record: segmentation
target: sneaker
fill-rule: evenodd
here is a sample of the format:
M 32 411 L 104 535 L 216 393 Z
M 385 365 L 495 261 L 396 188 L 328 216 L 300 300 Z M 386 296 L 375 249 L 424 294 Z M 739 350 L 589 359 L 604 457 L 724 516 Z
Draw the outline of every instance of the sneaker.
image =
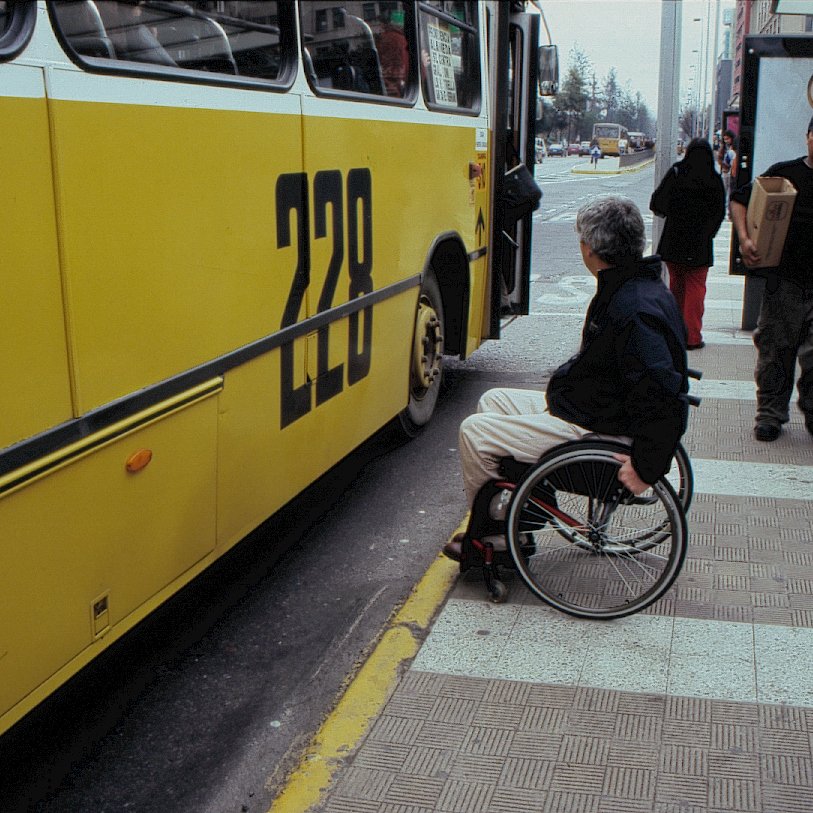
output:
M 701 349 L 705 347 L 705 342 L 701 340 L 700 342 L 693 344 L 687 344 L 687 350 L 692 351 Z
M 767 442 L 775 441 L 779 436 L 781 432 L 781 428 L 774 424 L 766 422 L 758 422 L 755 427 L 754 432 L 754 436 L 758 441 Z

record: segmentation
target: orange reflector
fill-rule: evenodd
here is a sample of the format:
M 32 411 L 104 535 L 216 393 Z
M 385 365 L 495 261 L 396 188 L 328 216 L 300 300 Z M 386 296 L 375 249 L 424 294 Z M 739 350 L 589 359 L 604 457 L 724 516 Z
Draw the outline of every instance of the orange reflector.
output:
M 152 458 L 152 451 L 148 449 L 140 449 L 129 457 L 126 462 L 126 470 L 129 472 L 134 473 L 139 471 L 146 467 L 150 462 Z

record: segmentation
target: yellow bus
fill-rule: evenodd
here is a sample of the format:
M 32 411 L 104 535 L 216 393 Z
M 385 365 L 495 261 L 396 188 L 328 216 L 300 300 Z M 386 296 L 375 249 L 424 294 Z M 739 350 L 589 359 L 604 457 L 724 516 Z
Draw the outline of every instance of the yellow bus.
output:
M 511 219 L 501 198 L 503 178 L 515 151 L 532 168 L 537 79 L 555 93 L 555 78 L 537 74 L 554 60 L 540 58 L 538 16 L 513 3 L 437 0 L 418 2 L 42 0 L 0 3 L 0 99 L 4 149 L 0 161 L 7 223 L 1 245 L 4 385 L 0 394 L 0 732 L 6 730 L 74 673 L 382 426 L 395 419 L 411 435 L 429 421 L 437 399 L 444 354 L 465 357 L 499 331 L 502 314 L 527 311 L 531 215 Z
M 622 125 L 614 123 L 595 123 L 593 127 L 593 134 L 592 139 L 594 143 L 597 143 L 603 154 L 617 156 L 626 152 L 628 141 L 628 132 Z

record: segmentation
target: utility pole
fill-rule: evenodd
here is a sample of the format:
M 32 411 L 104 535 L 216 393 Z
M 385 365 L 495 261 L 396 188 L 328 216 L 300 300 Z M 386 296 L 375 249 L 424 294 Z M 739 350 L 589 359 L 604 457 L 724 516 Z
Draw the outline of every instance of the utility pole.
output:
M 709 57 L 710 35 L 711 0 L 707 0 L 706 7 L 706 30 L 704 57 L 703 105 L 703 126 L 700 135 L 705 138 L 707 131 L 707 125 L 711 116 L 708 110 L 708 106 L 707 102 L 708 98 L 709 76 L 711 66 Z
M 715 23 L 712 56 L 712 63 L 713 67 L 710 110 L 708 134 L 708 140 L 711 145 L 714 141 L 714 134 L 717 128 L 716 108 L 718 101 L 718 90 L 717 86 L 718 82 L 719 51 L 719 32 L 721 12 L 721 6 L 718 1 L 715 5 Z
M 677 150 L 679 97 L 678 86 L 680 71 L 680 56 L 682 3 L 671 0 L 661 0 L 661 27 L 657 129 L 654 185 L 658 184 L 675 159 Z M 654 217 L 652 231 L 652 251 L 656 249 L 661 235 L 663 223 L 662 218 Z

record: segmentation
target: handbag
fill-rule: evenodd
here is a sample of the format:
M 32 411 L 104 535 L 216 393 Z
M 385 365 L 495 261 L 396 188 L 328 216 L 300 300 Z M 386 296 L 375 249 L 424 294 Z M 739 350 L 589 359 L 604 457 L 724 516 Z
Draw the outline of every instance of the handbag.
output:
M 519 156 L 510 144 L 514 157 L 517 162 L 515 166 L 506 171 L 504 178 L 502 195 L 506 220 L 513 222 L 517 221 L 539 208 L 542 192 L 526 164 L 519 160 Z

